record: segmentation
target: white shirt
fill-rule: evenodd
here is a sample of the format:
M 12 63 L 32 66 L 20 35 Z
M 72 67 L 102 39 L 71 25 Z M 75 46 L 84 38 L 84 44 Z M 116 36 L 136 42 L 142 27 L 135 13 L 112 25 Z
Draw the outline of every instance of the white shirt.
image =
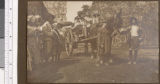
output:
M 131 27 L 130 34 L 131 32 L 131 36 L 140 36 L 138 35 L 139 27 L 136 25 L 132 25 Z
M 94 17 L 92 21 L 93 21 L 93 24 L 96 23 L 100 22 L 97 20 L 99 19 Z

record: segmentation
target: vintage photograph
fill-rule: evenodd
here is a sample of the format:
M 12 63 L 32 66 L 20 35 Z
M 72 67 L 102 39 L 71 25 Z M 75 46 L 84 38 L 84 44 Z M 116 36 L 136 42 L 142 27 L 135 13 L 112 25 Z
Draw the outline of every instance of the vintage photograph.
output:
M 158 8 L 159 6 L 158 1 L 28 1 L 27 13 L 27 80 L 28 83 L 69 83 L 159 83 L 159 23 Z

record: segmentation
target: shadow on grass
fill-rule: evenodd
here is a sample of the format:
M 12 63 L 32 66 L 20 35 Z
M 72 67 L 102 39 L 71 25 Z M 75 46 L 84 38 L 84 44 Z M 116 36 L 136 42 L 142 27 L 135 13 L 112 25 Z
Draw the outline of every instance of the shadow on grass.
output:
M 67 59 L 63 59 L 56 63 L 46 63 L 32 66 L 35 67 L 33 71 L 32 72 L 28 72 L 28 82 L 34 82 L 32 83 L 42 82 L 47 83 L 45 82 L 49 83 L 53 83 L 58 80 L 63 78 L 64 77 L 63 73 L 60 73 L 59 71 L 60 69 L 65 67 L 68 66 L 72 65 L 79 62 L 79 60 L 72 59 L 70 58 L 65 58 Z
M 118 56 L 118 54 L 112 54 L 113 63 L 110 65 L 117 65 L 126 63 L 126 65 L 129 61 L 129 57 L 127 55 L 126 59 L 125 57 Z M 143 57 L 144 58 L 137 57 L 136 62 L 139 63 L 143 63 L 154 62 L 152 61 L 157 62 L 152 59 Z
M 81 52 L 77 53 L 74 53 L 73 56 L 76 57 L 90 57 L 91 55 L 91 53 L 88 53 Z
M 119 57 L 118 54 L 112 54 L 112 56 L 111 56 L 113 61 L 114 62 L 110 64 L 113 65 L 118 65 L 126 63 L 128 63 L 128 58 L 127 57 L 125 58 Z

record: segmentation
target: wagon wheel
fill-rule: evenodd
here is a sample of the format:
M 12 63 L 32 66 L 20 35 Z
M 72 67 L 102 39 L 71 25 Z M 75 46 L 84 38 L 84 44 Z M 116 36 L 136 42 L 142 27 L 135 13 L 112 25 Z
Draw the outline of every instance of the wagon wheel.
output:
M 72 31 L 70 30 L 66 33 L 65 42 L 65 46 L 66 52 L 68 56 L 71 56 L 73 51 L 73 38 Z

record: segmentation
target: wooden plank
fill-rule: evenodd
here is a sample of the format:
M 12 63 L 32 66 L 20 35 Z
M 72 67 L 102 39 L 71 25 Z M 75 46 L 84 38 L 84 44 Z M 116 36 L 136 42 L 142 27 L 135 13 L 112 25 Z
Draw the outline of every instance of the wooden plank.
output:
M 79 41 L 78 40 L 79 43 L 84 42 L 86 42 L 97 38 L 97 34 L 96 36 L 86 38 Z

